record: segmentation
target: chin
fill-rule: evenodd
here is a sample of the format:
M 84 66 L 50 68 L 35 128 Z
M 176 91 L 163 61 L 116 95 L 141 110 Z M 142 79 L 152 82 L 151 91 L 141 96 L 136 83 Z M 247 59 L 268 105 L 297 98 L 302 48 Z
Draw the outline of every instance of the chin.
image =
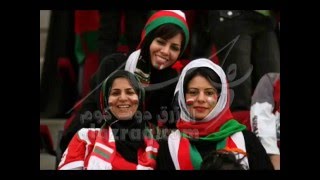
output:
M 117 117 L 119 118 L 117 119 L 122 120 L 131 120 L 132 119 L 132 115 L 121 115 Z

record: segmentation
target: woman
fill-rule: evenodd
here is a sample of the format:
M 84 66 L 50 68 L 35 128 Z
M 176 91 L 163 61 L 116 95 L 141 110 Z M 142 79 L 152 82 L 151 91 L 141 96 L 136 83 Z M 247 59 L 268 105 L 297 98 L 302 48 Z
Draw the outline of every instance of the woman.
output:
M 151 170 L 155 168 L 156 163 L 154 158 L 157 154 L 158 144 L 153 138 L 151 133 L 146 127 L 146 123 L 136 115 L 138 111 L 143 111 L 144 90 L 134 75 L 127 71 L 119 70 L 104 81 L 100 93 L 100 106 L 106 123 L 100 128 L 84 128 L 78 131 L 76 135 L 72 139 L 68 147 L 64 153 L 60 163 L 58 169 L 63 170 L 77 169 L 90 170 L 133 170 L 138 169 Z
M 244 125 L 240 124 L 233 118 L 229 108 L 230 97 L 225 73 L 219 66 L 207 59 L 201 58 L 190 62 L 183 70 L 178 82 L 175 92 L 177 96 L 179 106 L 181 110 L 180 117 L 176 125 L 178 129 L 170 134 L 167 140 L 163 140 L 159 141 L 160 148 L 158 154 L 157 165 L 158 169 L 195 170 L 200 169 L 202 161 L 212 150 L 225 150 L 237 153 L 242 165 L 246 169 L 273 169 L 272 165 L 262 145 L 252 132 L 248 131 Z
M 132 53 L 129 57 L 123 54 L 115 54 L 105 57 L 91 81 L 91 88 L 93 93 L 88 96 L 84 101 L 80 110 L 75 115 L 69 127 L 65 131 L 60 144 L 61 149 L 63 152 L 70 140 L 79 128 L 92 126 L 92 122 L 97 127 L 101 126 L 99 117 L 94 116 L 94 112 L 98 109 L 99 103 L 97 103 L 98 95 L 96 89 L 100 88 L 101 82 L 110 74 L 119 69 L 123 68 L 135 74 L 146 89 L 146 111 L 149 113 L 143 113 L 145 120 L 150 120 L 154 125 L 158 125 L 158 120 L 162 119 L 158 113 L 164 110 L 170 111 L 174 90 L 178 78 L 178 73 L 174 70 L 171 67 L 182 54 L 187 46 L 189 39 L 189 32 L 184 13 L 178 10 L 162 10 L 156 12 L 150 17 L 145 26 L 141 36 L 141 41 L 136 51 Z M 168 127 L 174 127 L 175 122 L 171 121 L 171 124 L 167 123 Z

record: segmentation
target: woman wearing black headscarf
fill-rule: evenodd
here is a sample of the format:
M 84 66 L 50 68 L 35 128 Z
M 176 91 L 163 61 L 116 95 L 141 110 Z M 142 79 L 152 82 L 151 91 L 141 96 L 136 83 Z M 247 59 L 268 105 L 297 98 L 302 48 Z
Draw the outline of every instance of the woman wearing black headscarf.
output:
M 140 170 L 138 169 L 150 170 L 154 169 L 156 165 L 155 158 L 157 154 L 158 144 L 154 139 L 144 120 L 140 117 L 139 112 L 143 112 L 144 94 L 144 90 L 139 81 L 133 74 L 127 71 L 120 70 L 109 76 L 103 83 L 100 93 L 100 105 L 102 116 L 105 121 L 104 125 L 100 128 L 81 128 L 72 139 L 68 147 L 64 153 L 58 168 L 60 170 L 80 169 L 87 170 Z

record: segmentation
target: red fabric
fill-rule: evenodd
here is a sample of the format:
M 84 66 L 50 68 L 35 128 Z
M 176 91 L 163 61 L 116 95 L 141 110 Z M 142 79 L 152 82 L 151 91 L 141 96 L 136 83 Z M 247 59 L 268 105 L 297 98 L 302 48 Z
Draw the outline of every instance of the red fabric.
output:
M 181 138 L 179 147 L 178 152 L 178 159 L 181 171 L 182 170 L 194 170 L 194 169 L 191 158 L 192 158 L 190 152 L 191 154 L 191 148 L 189 140 L 186 138 Z
M 169 16 L 174 17 L 178 19 L 183 23 L 184 23 L 187 28 L 188 28 L 188 25 L 186 24 L 186 20 L 181 16 L 173 12 L 169 11 L 163 11 L 159 13 L 159 12 L 156 13 L 150 17 L 146 24 L 147 25 L 151 22 L 158 18 L 164 17 L 165 16 Z
M 182 70 L 190 61 L 191 60 L 184 59 L 183 60 L 179 60 L 175 63 L 172 65 L 173 70 L 174 69 L 180 74 Z
M 58 60 L 58 65 L 57 63 L 58 69 L 58 71 L 61 77 L 65 79 L 65 78 L 69 77 L 74 84 L 76 81 L 76 74 L 73 67 L 72 66 L 72 65 L 69 58 L 65 57 L 60 57 Z M 67 74 L 64 74 L 65 73 Z M 66 76 L 68 77 L 65 77 Z
M 238 111 L 232 112 L 234 119 L 238 121 L 240 123 L 246 126 L 248 130 L 252 131 L 251 130 L 250 119 L 250 111 L 246 110 L 247 111 Z
M 216 53 L 217 53 L 217 50 L 215 46 L 213 44 L 211 51 L 211 55 L 210 56 L 214 55 L 215 53 L 216 55 L 212 57 L 211 58 L 211 59 L 214 63 L 219 65 L 220 62 L 219 59 Z
M 99 11 L 97 10 L 76 10 L 75 13 L 75 30 L 76 34 L 78 34 L 89 31 L 97 31 L 100 25 L 100 18 Z
M 280 79 L 278 79 L 274 84 L 274 91 L 273 98 L 274 96 L 275 106 L 274 111 L 276 111 L 280 112 Z

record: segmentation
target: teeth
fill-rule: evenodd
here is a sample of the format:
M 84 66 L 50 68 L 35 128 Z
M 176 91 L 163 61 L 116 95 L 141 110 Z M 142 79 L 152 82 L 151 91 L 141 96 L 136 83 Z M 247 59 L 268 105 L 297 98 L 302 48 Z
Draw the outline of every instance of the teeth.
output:
M 129 108 L 129 105 L 119 105 L 121 106 L 117 106 L 120 108 Z

